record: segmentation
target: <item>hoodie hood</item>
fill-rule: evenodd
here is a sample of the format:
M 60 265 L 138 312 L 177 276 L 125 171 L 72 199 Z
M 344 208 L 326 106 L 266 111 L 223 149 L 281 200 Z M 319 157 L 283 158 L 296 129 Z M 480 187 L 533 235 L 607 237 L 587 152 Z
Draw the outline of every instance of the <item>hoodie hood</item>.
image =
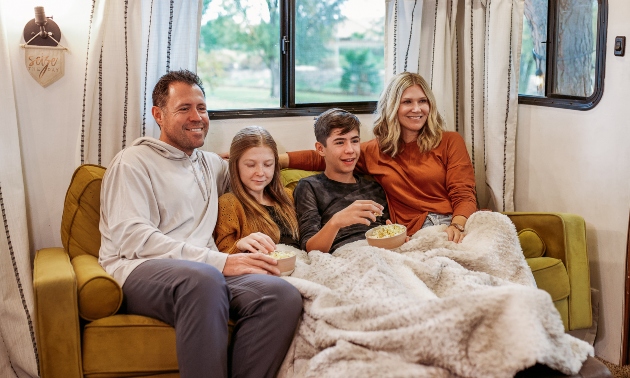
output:
M 151 148 L 161 156 L 170 160 L 179 161 L 189 161 L 192 171 L 205 202 L 210 198 L 210 188 L 211 172 L 208 165 L 201 152 L 195 149 L 190 157 L 184 152 L 175 147 L 157 139 L 150 137 L 142 137 L 135 140 L 132 144 L 132 146 L 146 145 Z
M 135 140 L 132 144 L 134 146 L 141 145 L 145 145 L 150 147 L 156 152 L 162 156 L 168 159 L 173 160 L 184 160 L 195 157 L 195 160 L 197 154 L 193 153 L 190 157 L 185 153 L 177 148 L 157 139 L 150 137 L 142 137 Z

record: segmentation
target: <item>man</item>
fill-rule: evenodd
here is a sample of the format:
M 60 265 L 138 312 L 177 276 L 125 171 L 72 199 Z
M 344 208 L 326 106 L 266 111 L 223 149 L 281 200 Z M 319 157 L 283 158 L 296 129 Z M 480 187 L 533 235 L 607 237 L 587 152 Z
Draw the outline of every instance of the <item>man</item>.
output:
M 231 376 L 258 377 L 274 377 L 290 344 L 301 310 L 301 296 L 294 287 L 278 277 L 277 261 L 263 253 L 230 255 L 219 252 L 212 237 L 217 217 L 218 199 L 229 187 L 228 164 L 215 154 L 198 150 L 203 144 L 210 125 L 201 80 L 191 71 L 173 71 L 163 76 L 154 87 L 152 113 L 161 130 L 160 139 L 140 138 L 115 156 L 104 177 L 102 186 L 100 228 L 102 239 L 99 262 L 121 285 L 126 299 L 128 312 L 162 320 L 175 328 L 180 377 L 224 377 Z M 252 234 L 247 241 L 262 251 L 273 251 L 275 245 L 266 235 Z M 231 366 L 228 366 L 228 318 L 235 320 Z
M 324 252 L 332 252 L 344 244 L 365 238 L 365 232 L 370 228 L 385 224 L 389 217 L 385 193 L 378 182 L 365 179 L 353 173 L 360 154 L 360 122 L 356 116 L 341 109 L 334 108 L 322 113 L 315 122 L 314 129 L 316 138 L 315 149 L 324 158 L 326 165 L 324 172 L 300 180 L 294 192 L 294 196 L 300 229 L 300 245 L 305 251 L 318 250 Z

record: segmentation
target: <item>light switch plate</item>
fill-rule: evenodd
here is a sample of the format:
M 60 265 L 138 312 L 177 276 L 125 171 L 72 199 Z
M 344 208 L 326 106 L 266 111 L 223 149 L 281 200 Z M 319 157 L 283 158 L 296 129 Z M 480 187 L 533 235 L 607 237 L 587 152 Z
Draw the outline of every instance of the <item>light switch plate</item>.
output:
M 614 51 L 614 55 L 617 56 L 625 56 L 626 38 L 625 36 L 618 36 L 616 37 L 615 38 Z

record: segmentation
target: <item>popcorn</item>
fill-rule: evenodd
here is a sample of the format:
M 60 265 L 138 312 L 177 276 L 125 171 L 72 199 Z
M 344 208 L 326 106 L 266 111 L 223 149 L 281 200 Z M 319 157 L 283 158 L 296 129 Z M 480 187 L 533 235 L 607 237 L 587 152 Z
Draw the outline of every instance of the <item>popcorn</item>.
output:
M 401 225 L 397 224 L 391 224 L 389 225 L 379 226 L 372 232 L 371 237 L 376 238 L 385 238 L 394 236 L 406 231 L 405 230 L 405 227 Z
M 296 254 L 290 251 L 275 251 L 269 254 L 269 256 L 273 258 L 278 260 L 281 259 L 289 258 L 295 255 Z

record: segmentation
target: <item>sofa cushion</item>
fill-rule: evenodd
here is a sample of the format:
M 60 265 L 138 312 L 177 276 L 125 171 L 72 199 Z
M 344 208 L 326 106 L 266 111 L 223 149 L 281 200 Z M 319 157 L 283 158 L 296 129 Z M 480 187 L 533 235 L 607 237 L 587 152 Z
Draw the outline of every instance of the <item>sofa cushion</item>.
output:
M 546 246 L 544 242 L 537 232 L 530 228 L 526 228 L 518 231 L 518 236 L 521 246 L 525 258 L 532 258 L 545 256 L 544 255 L 546 251 Z
M 310 171 L 295 169 L 286 168 L 281 170 L 281 181 L 284 187 L 291 189 L 294 189 L 300 179 L 311 176 L 322 172 L 318 171 Z
M 100 192 L 102 179 L 106 168 L 99 166 L 86 164 L 79 167 L 75 170 L 65 197 L 61 226 L 61 237 L 63 246 L 71 258 L 80 255 L 87 254 L 98 257 L 101 242 L 99 229 L 100 211 Z
M 561 260 L 548 257 L 539 257 L 526 259 L 526 260 L 531 269 L 538 288 L 545 290 L 551 295 L 553 301 L 557 301 L 568 297 L 570 293 L 570 287 L 568 275 L 564 265 Z
M 99 265 L 97 258 L 91 255 L 82 255 L 74 258 L 71 262 L 76 275 L 79 315 L 83 318 L 90 321 L 113 315 L 118 311 L 123 299 L 123 293 L 121 288 L 117 282 Z
M 178 371 L 175 343 L 175 329 L 165 323 L 151 318 L 137 315 L 116 315 L 94 321 L 86 325 L 83 334 L 83 370 L 86 377 L 136 377 L 140 371 L 144 375 L 166 373 L 174 373 Z

